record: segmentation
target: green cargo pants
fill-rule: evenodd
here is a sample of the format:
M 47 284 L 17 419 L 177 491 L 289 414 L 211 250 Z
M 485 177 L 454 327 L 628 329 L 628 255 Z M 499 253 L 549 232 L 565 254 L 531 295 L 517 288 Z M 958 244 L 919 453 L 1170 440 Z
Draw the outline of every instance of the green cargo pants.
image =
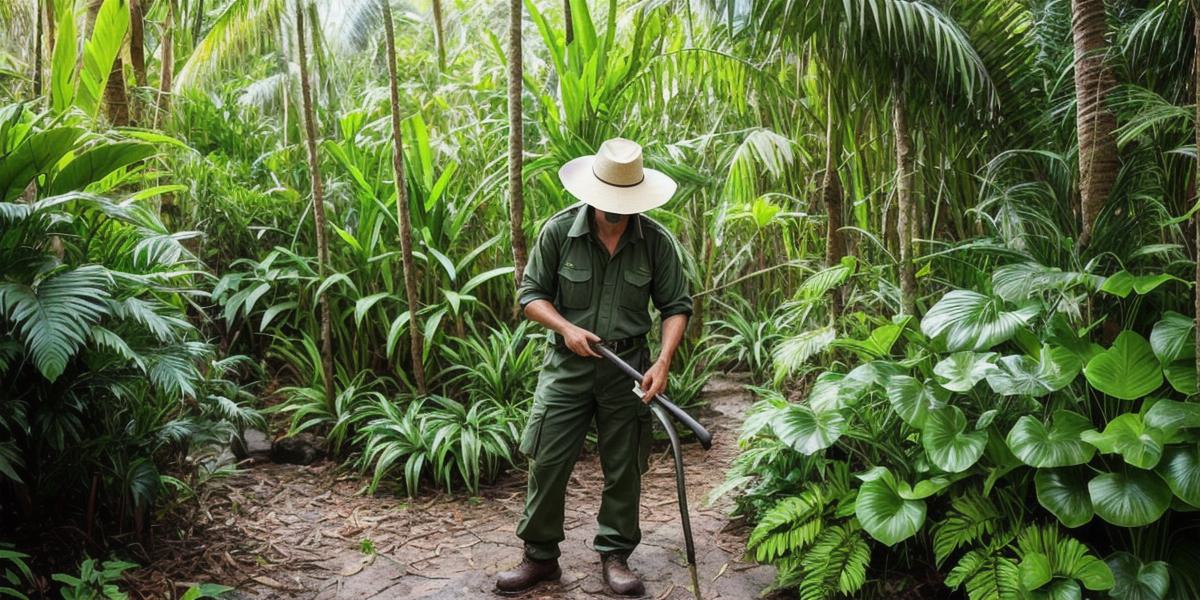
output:
M 566 487 L 586 436 L 594 419 L 597 427 L 599 453 L 605 481 L 597 520 L 598 528 L 593 545 L 596 552 L 629 554 L 642 539 L 639 524 L 641 477 L 647 467 L 651 427 L 651 410 L 632 392 L 634 382 L 603 359 L 578 356 L 568 350 L 549 348 L 544 362 L 520 448 L 529 459 L 528 487 L 524 514 L 516 533 L 525 543 L 526 554 L 534 560 L 547 560 L 559 557 L 559 543 L 564 540 L 564 506 Z M 650 357 L 646 348 L 632 348 L 622 353 L 622 358 L 644 371 Z

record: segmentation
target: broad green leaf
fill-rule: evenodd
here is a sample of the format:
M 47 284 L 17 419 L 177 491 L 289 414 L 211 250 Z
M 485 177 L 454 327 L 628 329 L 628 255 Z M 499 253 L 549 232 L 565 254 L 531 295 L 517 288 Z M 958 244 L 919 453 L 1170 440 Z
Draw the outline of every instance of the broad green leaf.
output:
M 1045 587 L 1040 589 L 1029 591 L 1025 594 L 1028 600 L 1081 600 L 1082 596 L 1082 592 L 1079 585 L 1075 580 L 1071 579 L 1055 578 Z
M 898 482 L 898 493 L 903 499 L 910 500 L 921 500 L 939 493 L 955 482 L 961 479 L 965 475 L 939 475 L 918 482 L 917 484 L 911 486 L 903 481 Z
M 1143 337 L 1133 331 L 1122 331 L 1109 349 L 1091 359 L 1085 369 L 1085 376 L 1092 386 L 1107 395 L 1126 400 L 1135 400 L 1152 392 L 1161 386 L 1163 378 L 1161 366 L 1150 345 Z
M 1025 355 L 1006 356 L 1001 358 L 987 375 L 988 384 L 996 394 L 1040 397 L 1061 389 L 1070 384 L 1077 376 L 1081 367 L 1078 357 L 1068 349 L 1046 345 L 1042 347 L 1040 358 L 1036 359 Z
M 114 62 L 123 45 L 130 23 L 130 16 L 126 0 L 103 0 L 97 12 L 90 38 L 84 47 L 75 99 L 75 104 L 87 114 L 93 117 L 97 115 L 102 95 Z
M 893 409 L 905 422 L 914 427 L 919 429 L 924 427 L 926 419 L 928 413 L 945 405 L 949 395 L 939 386 L 931 381 L 921 382 L 909 376 L 903 375 L 897 375 L 890 379 L 886 388 L 886 394 Z
M 56 113 L 64 113 L 74 102 L 78 46 L 77 42 L 75 0 L 53 0 L 56 19 L 56 36 L 51 64 L 51 106 Z
M 1171 431 L 1189 428 L 1200 428 L 1200 402 L 1183 402 L 1167 399 L 1162 399 L 1154 403 L 1144 414 L 1144 421 L 1147 426 L 1166 431 Z
M 1009 432 L 1006 441 L 1015 456 L 1028 465 L 1040 468 L 1047 468 L 1071 466 L 1087 463 L 1095 453 L 1095 448 L 1080 439 L 1080 434 L 1092 428 L 1091 423 L 1086 417 L 1070 411 L 1058 410 L 1052 416 L 1049 428 L 1035 417 L 1028 415 L 1022 416 Z
M 1166 365 L 1182 358 L 1195 358 L 1194 319 L 1172 311 L 1167 311 L 1159 322 L 1154 325 L 1150 338 L 1150 343 L 1154 353 L 1162 364 Z
M 75 191 L 81 191 L 117 170 L 152 156 L 156 151 L 152 145 L 139 142 L 116 142 L 98 145 L 78 155 L 58 170 L 51 183 L 48 193 L 55 195 Z M 93 190 L 98 194 L 106 190 Z
M 1124 552 L 1116 552 L 1105 559 L 1114 577 L 1114 584 L 1108 595 L 1115 600 L 1164 600 L 1169 589 L 1170 579 L 1167 563 L 1160 561 L 1144 563 L 1134 555 Z
M 865 476 L 869 478 L 860 487 L 855 505 L 855 513 L 864 530 L 875 539 L 887 545 L 892 546 L 914 535 L 924 523 L 927 507 L 923 500 L 906 500 L 899 495 L 898 485 L 894 476 L 889 470 L 883 467 L 878 467 Z
M 933 372 L 939 384 L 946 389 L 953 392 L 964 393 L 970 391 L 977 383 L 985 378 L 996 366 L 991 361 L 997 356 L 994 352 L 979 353 L 968 351 L 960 351 L 949 355 L 938 362 L 934 367 Z
M 794 404 L 784 409 L 771 425 L 778 438 L 801 454 L 810 455 L 832 446 L 841 435 L 845 427 L 845 419 L 839 412 L 831 410 L 817 412 L 807 406 Z
M 883 358 L 890 355 L 893 347 L 901 336 L 905 328 L 905 324 L 892 324 L 888 323 L 874 329 L 866 340 L 843 339 L 834 341 L 833 346 L 849 349 L 858 353 L 868 360 Z
M 838 373 L 827 371 L 818 376 L 814 382 L 808 397 L 808 405 L 815 411 L 820 412 L 838 410 L 855 404 L 869 388 L 869 382 Z
M 1090 290 L 1096 289 L 1100 280 L 1098 276 L 1085 273 L 1067 271 L 1031 262 L 1000 266 L 992 275 L 993 290 L 998 297 L 1011 302 L 1018 302 L 1030 299 L 1034 296 L 1049 291 L 1065 291 L 1077 285 L 1085 285 Z
M 1135 291 L 1141 296 L 1149 293 L 1164 283 L 1172 280 L 1179 281 L 1184 281 L 1169 274 L 1156 274 L 1134 275 L 1126 271 L 1122 270 L 1105 279 L 1100 287 L 1101 291 L 1123 298 L 1127 297 L 1131 292 Z
M 1009 339 L 1033 317 L 1041 311 L 1035 306 L 1027 306 L 1014 311 L 1005 311 L 1001 300 L 966 290 L 956 290 L 948 293 L 928 311 L 921 323 L 921 330 L 927 337 L 944 339 L 947 349 L 951 351 L 968 350 L 983 351 Z
M 0 283 L 0 315 L 13 325 L 39 372 L 52 383 L 65 371 L 67 365 L 86 341 L 92 325 L 108 314 L 106 305 L 112 280 L 109 271 L 100 266 L 90 265 L 56 273 L 31 285 L 12 282 Z
M 1041 552 L 1031 552 L 1024 556 L 1018 566 L 1022 587 L 1029 591 L 1035 590 L 1051 582 L 1053 574 L 1049 558 Z
M 0 202 L 6 202 L 18 197 L 35 178 L 49 172 L 59 160 L 71 150 L 78 139 L 83 133 L 82 129 L 71 127 L 56 127 L 30 136 L 9 154 L 0 161 Z
M 1073 528 L 1081 526 L 1091 521 L 1094 511 L 1088 489 L 1088 473 L 1080 467 L 1070 467 L 1053 469 L 1038 469 L 1034 479 L 1037 498 L 1040 505 L 1056 517 L 1066 527 Z
M 1172 445 L 1167 447 L 1160 462 L 1156 465 L 1155 470 L 1166 483 L 1174 495 L 1184 502 L 1200 509 L 1200 445 L 1195 442 L 1189 442 L 1181 445 Z
M 954 473 L 965 471 L 976 463 L 982 455 L 987 443 L 987 431 L 967 431 L 967 421 L 962 411 L 956 406 L 946 406 L 928 413 L 921 437 L 923 446 L 929 459 L 939 468 L 947 472 Z
M 1166 511 L 1170 505 L 1172 496 L 1170 488 L 1159 476 L 1152 472 L 1128 467 L 1116 472 L 1104 473 L 1096 476 L 1087 484 L 1096 514 L 1102 519 L 1114 525 L 1125 527 L 1142 527 L 1157 521 Z
M 357 299 L 355 303 L 354 317 L 356 326 L 361 324 L 362 320 L 372 307 L 382 300 L 389 297 L 394 298 L 389 292 L 380 292 L 368 296 Z
M 1118 416 L 1108 423 L 1102 433 L 1092 430 L 1083 432 L 1080 436 L 1082 440 L 1095 446 L 1102 454 L 1120 454 L 1127 464 L 1143 469 L 1151 469 L 1157 464 L 1162 455 L 1164 435 L 1161 431 L 1145 425 L 1140 415 L 1135 413 L 1126 413 Z
M 1195 360 L 1190 358 L 1175 361 L 1167 365 L 1163 368 L 1163 372 L 1168 382 L 1173 389 L 1187 396 L 1191 396 L 1197 394 L 1197 374 Z

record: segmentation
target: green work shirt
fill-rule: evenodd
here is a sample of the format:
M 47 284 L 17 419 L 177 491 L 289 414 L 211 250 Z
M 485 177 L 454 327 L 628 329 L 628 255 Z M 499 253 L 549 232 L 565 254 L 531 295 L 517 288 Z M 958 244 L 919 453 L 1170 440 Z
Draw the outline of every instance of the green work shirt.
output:
M 662 225 L 643 215 L 632 216 L 612 256 L 593 232 L 593 210 L 585 205 L 576 204 L 551 217 L 543 227 L 531 252 L 518 292 L 518 300 L 522 307 L 536 300 L 549 300 L 569 322 L 595 333 L 605 341 L 645 336 L 652 324 L 649 308 L 651 300 L 663 319 L 676 314 L 692 314 L 692 301 L 675 239 Z

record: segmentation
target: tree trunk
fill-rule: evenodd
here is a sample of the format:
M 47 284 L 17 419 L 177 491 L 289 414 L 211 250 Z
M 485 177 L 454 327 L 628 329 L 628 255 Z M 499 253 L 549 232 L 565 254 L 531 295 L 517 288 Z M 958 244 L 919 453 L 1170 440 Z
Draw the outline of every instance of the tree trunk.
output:
M 160 56 L 161 70 L 159 104 L 159 109 L 165 121 L 169 113 L 173 80 L 174 61 L 173 52 L 173 44 L 176 4 L 177 0 L 168 0 L 166 21 L 160 44 Z
M 1116 125 L 1115 117 L 1106 105 L 1109 94 L 1116 86 L 1114 75 L 1106 64 L 1108 45 L 1106 36 L 1107 28 L 1104 0 L 1072 0 L 1072 26 L 1074 45 L 1074 76 L 1077 105 L 1077 126 L 1080 200 L 1079 215 L 1081 222 L 1080 245 L 1086 245 L 1090 240 L 1096 219 L 1107 200 L 1116 176 L 1118 161 L 1114 132 Z
M 510 0 L 508 62 L 508 86 L 509 138 L 508 175 L 511 231 L 515 272 L 515 284 L 519 286 L 523 276 L 527 254 L 523 228 L 523 183 L 522 178 L 523 156 L 522 72 L 522 0 Z
M 826 153 L 825 168 L 822 181 L 822 199 L 827 215 L 827 230 L 825 259 L 827 268 L 837 265 L 844 256 L 844 244 L 842 239 L 843 213 L 842 189 L 838 173 L 838 168 L 842 147 L 841 134 L 835 127 L 834 104 L 831 92 L 827 98 L 826 131 L 825 137 Z M 830 292 L 830 308 L 831 318 L 836 318 L 842 311 L 842 293 L 840 286 Z
M 432 0 L 432 8 L 434 23 L 435 42 L 438 55 L 438 60 L 439 70 L 445 71 L 446 65 L 446 53 L 444 35 L 441 0 Z
M 893 96 L 893 124 L 896 148 L 897 179 L 896 184 L 896 192 L 898 208 L 897 225 L 899 252 L 899 277 L 902 314 L 916 316 L 916 292 L 915 269 L 913 261 L 913 233 L 916 215 L 913 198 L 913 185 L 912 142 L 908 122 L 903 88 L 903 84 L 897 77 L 894 81 Z
M 573 25 L 573 20 L 571 6 L 571 0 L 563 0 L 564 14 L 564 21 L 565 43 L 569 44 L 574 40 Z
M 130 22 L 130 43 L 129 47 L 130 63 L 134 73 L 136 85 L 143 88 L 148 86 L 145 62 L 144 27 L 144 15 L 141 0 L 129 0 Z
M 40 98 L 42 94 L 43 47 L 43 14 L 42 5 L 43 1 L 40 0 L 35 3 L 35 18 L 36 22 L 35 27 L 34 52 L 33 95 L 35 99 Z
M 301 82 L 302 108 L 304 115 L 305 138 L 310 176 L 316 237 L 318 266 L 321 279 L 326 277 L 328 270 L 328 243 L 326 233 L 326 219 L 323 201 L 323 190 L 318 158 L 316 139 L 317 132 L 309 78 L 305 45 L 306 41 L 302 0 L 295 0 L 295 17 L 298 42 L 296 50 Z M 327 293 L 322 293 L 319 298 L 321 355 L 326 399 L 327 404 L 331 406 L 333 401 L 333 359 L 331 333 L 331 313 Z
M 104 89 L 103 96 L 105 107 L 105 113 L 111 125 L 116 126 L 129 126 L 129 111 L 128 100 L 125 85 L 123 62 L 119 52 L 114 60 Z M 104 0 L 92 0 L 88 3 L 87 36 L 92 35 L 101 5 Z
M 394 30 L 389 0 L 380 0 L 383 12 L 391 105 L 391 120 L 393 143 L 393 172 L 397 195 L 396 205 L 407 306 L 409 311 L 410 353 L 412 373 L 419 393 L 423 395 L 427 392 L 422 357 L 423 344 L 417 316 L 418 309 L 416 269 L 412 253 L 412 232 L 408 191 L 405 181 L 403 145 L 402 141 Z

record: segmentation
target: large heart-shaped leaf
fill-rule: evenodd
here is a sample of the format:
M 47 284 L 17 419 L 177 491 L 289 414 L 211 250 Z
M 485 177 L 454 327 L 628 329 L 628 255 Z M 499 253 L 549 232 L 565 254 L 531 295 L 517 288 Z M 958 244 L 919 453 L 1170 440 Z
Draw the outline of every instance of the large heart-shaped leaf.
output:
M 1200 508 L 1200 445 L 1194 442 L 1190 442 L 1186 444 L 1168 446 L 1164 452 L 1162 459 L 1155 468 L 1160 477 L 1165 481 L 1172 492 L 1182 501 L 1192 506 Z
M 1108 595 L 1115 600 L 1164 600 L 1170 584 L 1170 577 L 1167 563 L 1160 561 L 1144 563 L 1134 555 L 1124 552 L 1116 552 L 1105 559 L 1114 576 L 1115 584 Z
M 1103 432 L 1091 430 L 1081 433 L 1081 439 L 1093 445 L 1104 454 L 1120 454 L 1127 464 L 1143 469 L 1151 469 L 1157 464 L 1162 454 L 1164 439 L 1162 431 L 1145 425 L 1141 416 L 1135 413 L 1126 413 L 1118 416 L 1108 423 Z
M 1030 600 L 1081 600 L 1081 589 L 1079 585 L 1075 580 L 1059 578 L 1053 580 L 1043 588 L 1027 591 L 1024 597 Z
M 933 371 L 936 379 L 943 388 L 955 392 L 964 393 L 969 391 L 991 371 L 996 367 L 992 362 L 996 354 L 992 352 L 978 353 L 971 351 L 960 351 L 952 354 L 938 362 L 934 367 Z
M 1027 306 L 1014 311 L 1005 311 L 1002 300 L 966 290 L 955 290 L 946 294 L 927 312 L 921 324 L 921 330 L 927 337 L 944 339 L 948 351 L 967 350 L 983 351 L 1009 339 L 1024 325 L 1041 311 L 1035 306 Z
M 1035 590 L 1051 582 L 1053 578 L 1053 571 L 1048 557 L 1043 552 L 1029 552 L 1022 559 L 1018 566 L 1021 586 L 1027 591 Z
M 887 384 L 886 391 L 888 399 L 894 411 L 907 423 L 919 429 L 924 427 L 928 413 L 945 405 L 948 398 L 948 393 L 932 381 L 921 382 L 909 376 L 899 375 L 891 378 Z
M 1152 392 L 1161 386 L 1163 378 L 1161 366 L 1150 345 L 1143 337 L 1133 331 L 1122 331 L 1108 350 L 1091 358 L 1085 369 L 1085 376 L 1092 386 L 1107 395 L 1126 400 L 1138 399 Z
M 1119 471 L 1097 475 L 1087 484 L 1096 514 L 1102 519 L 1114 525 L 1125 527 L 1141 527 L 1157 521 L 1170 506 L 1172 494 L 1167 484 L 1153 472 L 1127 467 Z
M 1065 467 L 1088 463 L 1095 451 L 1095 447 L 1080 440 L 1080 434 L 1092 428 L 1090 421 L 1080 414 L 1060 409 L 1052 415 L 1051 423 L 1048 427 L 1033 416 L 1027 415 L 1021 417 L 1009 432 L 1006 441 L 1015 456 L 1028 465 L 1040 468 Z
M 870 387 L 868 382 L 839 373 L 827 371 L 817 377 L 810 391 L 808 398 L 808 405 L 816 412 L 838 410 L 855 404 Z
M 1171 387 L 1177 391 L 1187 396 L 1191 396 L 1197 394 L 1197 378 L 1196 365 L 1194 359 L 1189 358 L 1187 359 L 1181 359 L 1164 366 L 1163 371 L 1166 378 Z
M 1067 348 L 1047 346 L 1042 347 L 1038 360 L 1025 355 L 1005 356 L 996 363 L 996 368 L 987 374 L 988 385 L 998 394 L 1040 397 L 1063 388 L 1070 384 L 1078 374 L 1081 364 L 1076 354 Z
M 831 410 L 815 411 L 807 406 L 793 404 L 782 410 L 772 424 L 773 430 L 778 438 L 801 454 L 810 455 L 832 446 L 844 431 L 845 419 L 839 412 Z
M 986 431 L 967 431 L 967 421 L 962 411 L 954 406 L 946 406 L 928 413 L 922 435 L 922 444 L 930 461 L 939 468 L 947 472 L 954 473 L 965 471 L 977 462 L 985 449 L 988 437 Z
M 1154 325 L 1150 338 L 1150 343 L 1154 353 L 1162 364 L 1166 365 L 1182 358 L 1195 358 L 1194 319 L 1172 311 L 1167 311 L 1159 322 Z
M 924 523 L 927 508 L 924 500 L 906 500 L 900 496 L 896 479 L 888 468 L 878 467 L 862 476 L 864 482 L 860 488 L 855 505 L 855 513 L 864 530 L 875 539 L 887 545 L 892 546 L 914 535 Z
M 1038 469 L 1034 478 L 1036 492 L 1039 504 L 1058 518 L 1063 525 L 1070 528 L 1079 527 L 1091 521 L 1094 511 L 1088 488 L 1088 474 L 1084 469 L 1077 467 L 1054 469 Z
M 1171 431 L 1189 428 L 1200 428 L 1200 403 L 1194 402 L 1183 402 L 1167 399 L 1163 399 L 1158 401 L 1145 412 L 1144 421 L 1146 425 L 1165 431 Z

